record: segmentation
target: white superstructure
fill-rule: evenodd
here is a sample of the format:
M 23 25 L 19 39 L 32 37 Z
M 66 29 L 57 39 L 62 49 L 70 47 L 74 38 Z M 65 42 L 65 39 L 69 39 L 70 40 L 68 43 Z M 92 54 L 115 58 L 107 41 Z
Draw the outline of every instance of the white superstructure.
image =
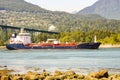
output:
M 17 34 L 19 35 L 13 34 L 12 35 L 12 36 L 10 40 L 10 44 L 19 44 L 17 43 L 30 44 L 31 42 L 31 37 L 30 33 L 24 33 L 22 30 L 21 33 Z
M 31 37 L 30 33 L 19 33 L 16 37 L 16 39 L 20 41 L 24 44 L 30 44 L 31 42 Z

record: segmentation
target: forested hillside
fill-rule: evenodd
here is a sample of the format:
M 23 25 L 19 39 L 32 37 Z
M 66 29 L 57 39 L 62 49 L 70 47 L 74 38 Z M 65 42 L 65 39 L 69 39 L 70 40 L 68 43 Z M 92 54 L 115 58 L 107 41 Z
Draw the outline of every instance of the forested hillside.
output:
M 109 43 L 113 44 L 115 43 L 119 43 L 120 40 L 118 39 L 120 38 L 118 34 L 120 33 L 120 20 L 109 20 L 105 18 L 100 16 L 101 15 L 91 14 L 87 15 L 71 14 L 65 12 L 51 11 L 46 10 L 39 7 L 35 5 L 28 3 L 23 0 L 0 0 L 0 25 L 5 25 L 23 27 L 23 28 L 25 27 L 37 29 L 46 30 L 52 25 L 53 25 L 56 27 L 54 31 L 57 31 L 62 33 L 57 37 L 55 36 L 57 35 L 50 36 L 45 34 L 41 34 L 35 37 L 34 42 L 37 42 L 48 39 L 46 38 L 48 37 L 57 38 L 59 37 L 60 38 L 62 42 L 69 41 L 67 40 L 71 41 L 75 40 L 77 42 L 84 42 L 84 41 L 88 42 L 92 42 L 93 40 L 94 35 L 97 35 L 98 39 L 98 41 L 102 41 L 104 43 Z M 9 41 L 5 41 L 3 42 L 5 43 L 1 43 L 1 37 L 5 37 L 3 36 L 4 35 L 0 36 L 0 45 L 2 44 L 2 45 Z M 12 33 L 13 32 L 9 32 L 9 38 Z M 2 33 L 0 29 L 0 34 Z M 82 37 L 86 37 L 85 39 Z M 112 42 L 110 41 L 113 40 Z M 112 40 L 111 38 L 112 36 Z M 42 38 L 39 38 L 40 37 Z M 106 42 L 107 41 L 109 42 Z
M 48 30 L 49 26 L 54 25 L 56 27 L 56 31 L 60 30 L 59 31 L 59 32 L 62 31 L 70 31 L 82 28 L 83 27 L 87 24 L 87 21 L 91 21 L 89 22 L 96 20 L 102 20 L 106 19 L 102 17 L 101 16 L 92 14 L 93 15 L 79 15 L 71 14 L 64 12 L 54 12 L 43 9 L 38 6 L 34 5 L 24 1 L 25 0 L 0 0 L 0 15 L 3 15 L 1 16 L 0 17 L 0 24 L 5 25 L 13 26 L 26 27 L 38 29 Z M 88 26 L 90 27 L 89 24 Z
M 49 30 L 47 29 L 51 26 L 49 25 L 54 25 L 56 27 L 56 31 L 59 30 L 59 32 L 62 31 L 67 31 L 74 30 L 84 27 L 86 25 L 88 25 L 90 27 L 87 22 L 92 22 L 92 21 L 94 22 L 96 20 L 101 20 L 99 21 L 105 20 L 105 19 L 97 15 L 94 16 L 94 15 L 83 16 L 70 14 L 63 12 L 58 12 L 42 13 L 35 13 L 25 12 L 21 12 L 9 11 L 1 10 L 0 13 L 1 17 L 0 15 L 0 24 L 12 26 L 25 27 L 33 28 L 38 29 Z

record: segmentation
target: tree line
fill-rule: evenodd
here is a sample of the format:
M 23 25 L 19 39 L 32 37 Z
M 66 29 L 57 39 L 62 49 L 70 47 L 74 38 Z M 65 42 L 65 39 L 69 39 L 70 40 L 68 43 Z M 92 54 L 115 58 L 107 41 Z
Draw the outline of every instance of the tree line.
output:
M 98 30 L 85 32 L 80 30 L 76 30 L 78 31 L 66 32 L 62 32 L 59 34 L 54 34 L 54 35 L 42 33 L 36 36 L 34 40 L 36 41 L 34 42 L 38 42 L 45 41 L 49 38 L 55 39 L 59 39 L 62 43 L 69 42 L 79 42 L 77 43 L 86 42 L 94 42 L 94 38 L 96 35 L 97 39 L 97 42 L 101 42 L 103 44 L 120 44 L 120 33 L 116 33 L 109 31 Z
M 66 32 L 62 32 L 59 34 L 55 34 L 41 33 L 36 35 L 35 33 L 32 37 L 32 42 L 37 43 L 44 41 L 44 42 L 48 39 L 57 39 L 61 41 L 62 43 L 69 42 L 75 42 L 79 43 L 84 42 L 94 42 L 94 38 L 96 35 L 97 39 L 97 42 L 101 42 L 103 44 L 120 44 L 120 32 L 116 33 L 111 31 L 105 30 L 97 30 L 91 31 L 93 30 L 89 31 L 86 32 L 81 30 L 75 30 L 77 31 Z M 7 44 L 8 42 L 9 44 L 9 38 L 11 37 L 12 33 L 13 32 L 8 31 L 9 35 L 8 36 L 8 40 L 6 40 L 5 32 L 3 35 L 0 35 L 0 45 L 2 46 Z M 2 31 L 0 31 L 0 34 L 2 34 Z

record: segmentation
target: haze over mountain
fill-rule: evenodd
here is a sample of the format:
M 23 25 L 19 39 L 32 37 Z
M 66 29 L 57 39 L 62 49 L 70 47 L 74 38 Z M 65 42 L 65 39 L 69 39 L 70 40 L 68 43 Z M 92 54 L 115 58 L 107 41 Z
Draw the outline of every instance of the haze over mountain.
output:
M 106 18 L 111 19 L 116 19 L 120 20 L 120 0 L 99 0 L 91 6 L 87 7 L 82 10 L 77 13 L 79 14 L 98 14 Z

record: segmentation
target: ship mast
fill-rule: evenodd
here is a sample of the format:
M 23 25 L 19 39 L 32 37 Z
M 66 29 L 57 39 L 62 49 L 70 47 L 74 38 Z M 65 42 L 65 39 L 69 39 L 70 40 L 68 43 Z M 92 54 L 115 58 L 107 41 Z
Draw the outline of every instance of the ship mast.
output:
M 94 43 L 96 43 L 97 42 L 97 38 L 95 34 L 94 39 Z

